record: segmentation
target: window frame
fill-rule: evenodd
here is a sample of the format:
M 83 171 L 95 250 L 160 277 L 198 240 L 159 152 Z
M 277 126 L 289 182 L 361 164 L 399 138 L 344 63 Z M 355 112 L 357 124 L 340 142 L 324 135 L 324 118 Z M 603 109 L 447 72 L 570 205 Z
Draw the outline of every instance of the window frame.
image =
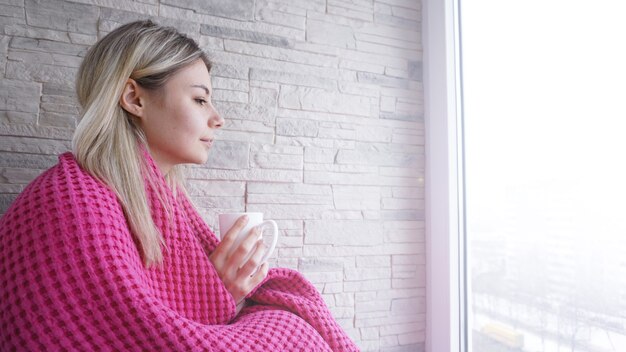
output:
M 461 71 L 460 61 L 459 0 L 424 0 L 422 32 L 424 47 L 424 84 L 426 175 L 425 180 L 425 201 L 427 273 L 427 307 L 426 352 L 464 352 L 468 350 L 470 336 L 467 332 L 466 297 L 464 225 L 463 154 Z

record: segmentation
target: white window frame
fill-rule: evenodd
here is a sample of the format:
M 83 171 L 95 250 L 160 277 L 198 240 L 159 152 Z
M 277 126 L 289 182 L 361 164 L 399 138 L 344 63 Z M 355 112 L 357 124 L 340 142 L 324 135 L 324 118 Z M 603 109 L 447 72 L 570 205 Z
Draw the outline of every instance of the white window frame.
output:
M 427 251 L 427 311 L 426 352 L 465 352 L 467 347 L 465 304 L 463 265 L 465 260 L 463 218 L 462 157 L 462 136 L 460 73 L 458 0 L 423 0 L 424 79 L 426 158 L 425 196 L 426 206 L 425 210 Z

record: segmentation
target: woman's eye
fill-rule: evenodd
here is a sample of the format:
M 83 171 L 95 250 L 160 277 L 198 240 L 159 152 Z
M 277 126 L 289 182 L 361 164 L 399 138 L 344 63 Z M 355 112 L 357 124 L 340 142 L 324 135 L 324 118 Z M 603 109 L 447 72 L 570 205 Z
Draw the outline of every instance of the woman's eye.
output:
M 207 101 L 203 99 L 198 98 L 194 100 L 200 105 L 204 105 L 208 102 Z

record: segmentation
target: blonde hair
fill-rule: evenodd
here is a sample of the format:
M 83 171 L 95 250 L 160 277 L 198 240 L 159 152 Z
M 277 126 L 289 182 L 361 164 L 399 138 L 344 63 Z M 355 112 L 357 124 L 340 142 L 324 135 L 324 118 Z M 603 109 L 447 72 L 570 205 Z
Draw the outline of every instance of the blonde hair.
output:
M 116 193 L 146 265 L 161 264 L 163 259 L 163 237 L 153 220 L 146 192 L 144 178 L 152 188 L 156 186 L 160 201 L 169 214 L 172 206 L 161 195 L 160 186 L 142 154 L 142 148 L 149 149 L 144 135 L 132 116 L 118 104 L 127 79 L 132 78 L 141 86 L 147 89 L 156 90 L 162 87 L 172 75 L 182 68 L 200 59 L 211 69 L 210 61 L 194 40 L 180 33 L 175 28 L 159 26 L 150 20 L 127 23 L 110 32 L 89 49 L 77 73 L 76 89 L 79 101 L 82 107 L 81 118 L 72 140 L 73 152 L 78 162 L 83 168 L 106 184 Z M 175 167 L 165 177 L 174 194 L 182 187 L 182 172 Z

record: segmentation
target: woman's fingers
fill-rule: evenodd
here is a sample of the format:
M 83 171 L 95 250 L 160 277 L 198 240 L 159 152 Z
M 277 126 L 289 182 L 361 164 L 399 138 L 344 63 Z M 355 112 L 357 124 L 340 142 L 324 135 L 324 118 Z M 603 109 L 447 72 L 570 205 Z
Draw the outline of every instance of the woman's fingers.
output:
M 225 282 L 227 288 L 237 303 L 244 299 L 267 275 L 269 269 L 269 265 L 266 261 L 259 266 L 258 263 L 262 259 L 263 253 L 266 249 L 266 246 L 259 241 L 259 244 L 253 255 L 242 268 L 238 269 L 235 277 Z
M 246 295 L 254 289 L 267 275 L 269 268 L 267 263 L 261 263 L 265 252 L 267 251 L 267 247 L 263 242 L 259 240 L 261 233 L 261 228 L 255 227 L 246 234 L 244 239 L 234 247 L 237 240 L 238 235 L 246 225 L 248 221 L 246 217 L 242 217 L 237 220 L 233 226 L 227 233 L 223 235 L 223 238 L 209 258 L 215 267 L 226 287 L 237 303 L 244 299 Z
M 221 242 L 228 246 L 228 247 L 232 246 L 241 230 L 245 227 L 248 222 L 248 217 L 244 215 L 244 216 L 239 217 L 232 227 L 224 234 L 222 236 Z
M 264 255 L 267 250 L 267 246 L 264 244 L 262 240 L 258 240 L 254 249 L 252 256 L 248 259 L 246 263 L 243 264 L 238 273 L 238 279 L 245 279 L 251 277 L 259 267 Z
M 244 240 L 235 248 L 233 248 L 226 260 L 228 265 L 235 268 L 239 268 L 246 262 L 244 262 L 254 248 L 261 234 L 261 229 L 257 227 L 251 229 Z
M 221 267 L 226 261 L 236 239 L 238 235 L 248 222 L 248 217 L 244 215 L 237 219 L 233 226 L 226 233 L 221 235 L 222 238 L 210 257 L 211 260 L 216 267 Z
M 251 286 L 251 290 L 262 282 L 268 274 L 269 269 L 269 265 L 268 262 L 264 262 L 259 268 L 253 275 L 250 279 Z
M 255 266 L 250 260 L 246 265 L 251 264 L 245 271 L 240 270 L 241 275 L 237 281 L 240 285 L 237 291 L 241 293 L 241 296 L 234 297 L 237 302 L 244 299 L 248 294 L 264 280 L 268 273 L 269 269 L 269 265 L 267 262 L 263 262 L 260 266 Z M 262 255 L 258 260 L 262 259 Z M 252 272 L 252 275 L 249 273 Z

